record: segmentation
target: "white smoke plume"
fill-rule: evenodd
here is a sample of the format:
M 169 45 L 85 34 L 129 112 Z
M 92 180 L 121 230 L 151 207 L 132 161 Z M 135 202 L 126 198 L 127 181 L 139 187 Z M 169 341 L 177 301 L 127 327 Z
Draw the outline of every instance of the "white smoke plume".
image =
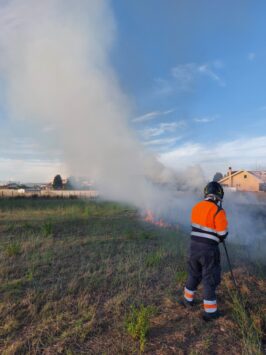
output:
M 155 157 L 145 151 L 128 125 L 129 119 L 132 115 L 129 101 L 120 88 L 116 75 L 109 61 L 110 53 L 116 34 L 115 23 L 108 0 L 23 0 L 9 0 L 4 2 L 0 8 L 0 48 L 1 52 L 0 61 L 1 74 L 4 79 L 10 115 L 16 119 L 24 119 L 41 125 L 54 127 L 63 150 L 65 159 L 71 173 L 80 176 L 88 176 L 97 182 L 101 192 L 105 197 L 132 203 L 138 207 L 155 209 L 160 213 L 169 208 L 169 199 L 173 199 L 169 191 L 165 192 L 155 187 L 150 181 L 174 183 L 177 176 L 157 161 Z

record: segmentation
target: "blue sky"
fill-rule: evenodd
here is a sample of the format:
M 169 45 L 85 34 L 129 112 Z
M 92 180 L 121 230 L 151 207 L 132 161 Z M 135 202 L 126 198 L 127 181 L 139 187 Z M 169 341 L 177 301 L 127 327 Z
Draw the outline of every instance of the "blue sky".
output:
M 237 162 L 232 151 L 232 162 L 228 151 L 218 164 L 214 161 L 210 169 L 219 168 L 225 170 L 228 164 L 237 164 L 236 168 L 254 169 L 265 165 L 265 159 L 261 155 L 261 148 L 266 149 L 265 140 L 260 139 L 256 142 L 257 138 L 265 135 L 266 121 L 266 28 L 265 23 L 266 15 L 266 3 L 262 1 L 225 1 L 221 2 L 205 1 L 171 1 L 147 0 L 142 2 L 131 0 L 116 0 L 112 2 L 117 22 L 118 38 L 112 59 L 124 90 L 132 98 L 137 119 L 133 120 L 133 124 L 150 148 L 160 153 L 177 152 L 184 153 L 184 148 L 198 147 L 199 155 L 204 149 L 205 163 L 209 150 L 229 147 L 233 148 L 242 146 L 241 155 L 250 151 L 249 140 L 252 144 L 253 156 L 243 160 L 242 155 Z M 196 156 L 191 162 L 197 162 Z M 255 151 L 258 143 L 258 152 Z
M 266 169 L 266 4 L 263 0 L 253 1 L 238 0 L 234 1 L 158 0 L 110 0 L 110 5 L 115 18 L 116 30 L 116 39 L 110 54 L 110 59 L 123 91 L 129 99 L 132 107 L 132 115 L 129 124 L 146 147 L 156 153 L 161 161 L 175 169 L 184 168 L 189 165 L 200 164 L 208 176 L 212 176 L 217 170 L 224 172 L 230 164 L 235 169 Z M 11 121 L 6 111 L 4 90 L 1 90 L 0 109 L 0 154 L 1 180 L 16 178 L 17 168 L 21 163 L 22 168 L 36 173 L 30 173 L 35 179 L 39 179 L 45 168 L 48 175 L 62 168 L 62 155 L 53 145 L 54 136 L 49 147 L 43 142 L 42 136 L 50 133 L 48 126 L 45 132 L 39 132 L 37 127 L 32 127 L 25 123 Z M 12 149 L 7 148 L 12 141 Z

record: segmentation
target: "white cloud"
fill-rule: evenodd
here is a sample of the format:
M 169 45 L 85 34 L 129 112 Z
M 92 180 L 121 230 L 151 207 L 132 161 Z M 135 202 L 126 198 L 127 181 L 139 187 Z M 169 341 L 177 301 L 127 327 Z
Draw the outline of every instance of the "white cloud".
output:
M 212 122 L 217 119 L 218 115 L 213 115 L 215 116 L 211 116 L 199 117 L 193 118 L 193 121 L 197 123 L 207 123 Z
M 225 82 L 217 72 L 217 70 L 223 68 L 223 62 L 217 60 L 212 63 L 205 63 L 201 64 L 195 63 L 191 63 L 181 64 L 171 69 L 172 76 L 176 79 L 179 91 L 191 91 L 193 88 L 197 80 L 200 76 L 204 76 L 209 78 L 220 86 L 226 86 Z
M 248 59 L 249 61 L 253 61 L 256 57 L 256 53 L 252 52 L 248 53 Z
M 137 117 L 133 119 L 132 118 L 132 122 L 136 123 L 149 121 L 155 119 L 157 117 L 167 115 L 174 112 L 174 110 L 172 109 L 164 111 L 155 111 L 149 112 L 143 115 Z
M 176 128 L 181 128 L 185 127 L 185 121 L 180 121 L 176 122 L 169 122 L 161 123 L 155 127 L 146 128 L 140 132 L 144 139 L 149 139 L 153 137 L 160 136 L 166 133 L 172 133 L 176 131 L 178 129 Z
M 231 166 L 235 169 L 254 169 L 256 165 L 266 166 L 266 136 L 262 136 L 258 137 L 246 137 L 226 142 L 220 142 L 216 144 L 203 144 L 187 143 L 171 151 L 160 154 L 160 161 L 165 164 L 165 165 L 177 170 L 194 164 L 200 164 L 207 174 L 212 174 L 217 171 L 225 172 L 228 166 Z
M 149 141 L 142 143 L 146 146 L 164 146 L 163 148 L 165 148 L 165 146 L 173 145 L 179 140 L 183 137 L 175 137 L 173 138 L 165 138 L 149 140 Z
M 203 64 L 203 65 L 198 66 L 198 69 L 199 73 L 200 73 L 207 76 L 212 79 L 212 80 L 217 82 L 220 86 L 224 86 L 226 85 L 223 79 L 212 69 L 211 70 L 211 65 L 207 64 Z

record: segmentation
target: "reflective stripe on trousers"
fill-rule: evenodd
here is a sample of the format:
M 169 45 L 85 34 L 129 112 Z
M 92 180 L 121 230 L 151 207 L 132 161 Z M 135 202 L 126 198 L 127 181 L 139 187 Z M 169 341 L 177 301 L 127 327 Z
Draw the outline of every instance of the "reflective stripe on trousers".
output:
M 192 302 L 194 297 L 194 292 L 196 291 L 192 291 L 188 289 L 185 287 L 184 290 L 184 297 L 188 302 Z
M 217 301 L 215 300 L 210 301 L 208 300 L 204 300 L 204 309 L 206 313 L 213 313 L 217 311 Z

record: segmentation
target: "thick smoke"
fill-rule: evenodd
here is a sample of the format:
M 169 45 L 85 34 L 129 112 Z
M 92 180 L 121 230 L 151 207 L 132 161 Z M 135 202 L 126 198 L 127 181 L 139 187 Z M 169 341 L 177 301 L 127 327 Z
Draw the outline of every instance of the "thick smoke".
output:
M 1 71 L 4 76 L 10 115 L 18 119 L 32 120 L 36 124 L 53 126 L 56 131 L 70 172 L 78 176 L 87 176 L 96 181 L 101 192 L 105 197 L 132 203 L 138 207 L 155 209 L 159 215 L 169 208 L 169 202 L 176 204 L 168 188 L 176 183 L 176 176 L 145 151 L 134 135 L 128 124 L 129 117 L 132 117 L 130 102 L 123 93 L 109 61 L 110 54 L 116 31 L 113 16 L 107 0 L 48 0 L 44 1 L 28 0 L 9 0 L 1 8 L 0 40 L 1 58 Z M 167 182 L 168 189 L 158 189 L 151 180 L 161 184 Z
M 132 115 L 130 101 L 123 93 L 110 63 L 110 55 L 116 35 L 116 27 L 108 0 L 8 0 L 0 4 L 0 72 L 6 94 L 9 116 L 29 121 L 40 126 L 53 127 L 57 135 L 58 143 L 61 147 L 70 173 L 77 176 L 87 176 L 96 181 L 102 194 L 107 198 L 128 202 L 143 210 L 152 209 L 157 216 L 188 226 L 191 207 L 199 198 L 197 191 L 201 190 L 205 183 L 200 167 L 192 168 L 178 176 L 158 162 L 155 157 L 145 151 L 134 135 L 128 124 L 128 120 Z M 227 201 L 232 235 L 236 240 L 240 233 L 246 244 L 255 239 L 258 232 L 249 213 L 245 212 L 245 217 L 231 196 Z M 180 191 L 176 193 L 176 185 Z

